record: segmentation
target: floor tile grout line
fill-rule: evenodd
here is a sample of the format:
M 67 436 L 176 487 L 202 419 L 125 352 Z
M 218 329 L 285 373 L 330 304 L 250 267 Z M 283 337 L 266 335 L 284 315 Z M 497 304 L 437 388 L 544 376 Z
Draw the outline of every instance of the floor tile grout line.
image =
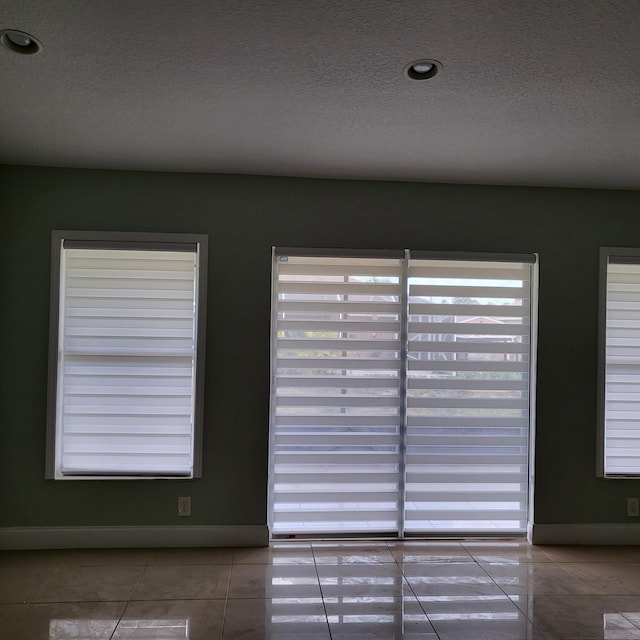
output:
M 438 639 L 441 637 L 437 632 L 435 627 L 427 611 L 425 610 L 423 605 L 413 587 L 407 577 L 404 571 L 403 567 L 405 563 L 404 562 L 402 567 L 394 554 L 393 554 L 389 548 L 389 551 L 394 559 L 396 566 L 402 577 L 402 580 L 405 581 L 413 596 L 418 605 L 425 616 L 431 628 Z M 403 600 L 404 596 L 402 593 L 401 597 Z
M 58 561 L 55 566 L 55 567 L 47 577 L 43 581 L 37 588 L 34 593 L 32 599 L 28 599 L 24 601 L 24 604 L 35 604 L 39 603 L 37 599 L 34 601 L 33 597 L 37 598 L 42 592 L 45 587 L 54 577 L 62 567 L 62 562 Z
M 143 578 L 146 573 L 149 563 L 142 565 L 130 565 L 133 566 L 143 566 L 142 570 L 138 576 L 135 584 L 132 588 L 128 598 L 125 602 L 122 612 L 118 620 L 110 637 L 110 640 L 112 640 L 116 634 L 119 626 L 129 607 L 131 602 L 135 602 L 134 597 L 135 593 Z
M 623 611 L 619 611 L 620 615 L 637 629 L 640 630 L 640 621 L 637 623 L 636 623 L 628 618 Z
M 516 609 L 525 619 L 533 628 L 534 623 L 526 612 L 521 609 L 512 599 L 511 597 L 493 577 L 489 574 L 484 565 L 477 561 L 476 563 L 480 568 L 487 576 L 496 587 L 503 593 L 506 598 Z
M 131 591 L 128 599 L 128 603 L 134 600 L 134 596 L 136 592 L 147 572 L 149 566 L 148 564 L 143 566 L 142 564 L 143 568 L 136 581 L 136 582 Z M 137 564 L 133 566 L 138 566 Z
M 220 638 L 224 638 L 225 628 L 227 621 L 227 610 L 228 608 L 231 580 L 234 564 L 229 564 L 229 571 L 224 601 L 221 627 Z M 235 550 L 234 550 L 231 557 L 232 563 L 235 555 Z
M 329 640 L 333 640 L 333 635 L 329 621 L 326 603 L 318 568 L 318 565 L 315 552 L 315 548 L 312 543 L 310 546 L 313 560 L 313 564 L 318 582 L 318 586 L 319 590 L 325 618 Z
M 116 623 L 112 632 L 109 640 L 113 640 L 117 632 L 119 626 L 128 609 L 131 600 L 129 600 L 124 603 L 124 606 L 117 622 Z

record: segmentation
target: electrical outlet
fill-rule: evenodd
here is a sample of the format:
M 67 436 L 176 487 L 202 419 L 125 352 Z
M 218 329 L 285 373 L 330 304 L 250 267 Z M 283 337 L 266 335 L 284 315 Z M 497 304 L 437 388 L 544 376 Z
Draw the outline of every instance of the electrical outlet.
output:
M 191 497 L 178 497 L 178 516 L 191 516 Z
M 636 517 L 640 516 L 640 499 L 636 497 L 627 498 L 627 516 Z

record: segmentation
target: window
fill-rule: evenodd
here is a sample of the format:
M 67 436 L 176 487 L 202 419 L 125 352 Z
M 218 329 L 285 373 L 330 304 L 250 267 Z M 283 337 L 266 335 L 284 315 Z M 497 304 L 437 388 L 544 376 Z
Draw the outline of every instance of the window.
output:
M 599 403 L 598 476 L 620 478 L 640 476 L 640 249 L 602 248 L 600 258 L 599 379 L 598 395 Z
M 271 428 L 270 528 L 275 535 L 334 533 L 389 533 L 398 535 L 458 531 L 472 533 L 525 531 L 527 516 L 533 324 L 532 285 L 535 281 L 535 255 L 479 255 L 402 252 L 329 252 L 284 249 L 275 249 L 273 317 L 273 394 Z
M 206 295 L 207 237 L 200 235 L 69 232 L 54 232 L 52 240 L 52 280 L 47 461 L 46 477 L 58 479 L 121 477 L 197 477 L 200 473 L 200 455 Z

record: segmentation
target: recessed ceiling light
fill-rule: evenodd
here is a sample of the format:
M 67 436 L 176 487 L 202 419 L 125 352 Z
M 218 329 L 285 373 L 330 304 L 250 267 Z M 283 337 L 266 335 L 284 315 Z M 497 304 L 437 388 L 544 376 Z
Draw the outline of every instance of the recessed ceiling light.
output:
M 413 62 L 406 66 L 404 70 L 406 76 L 413 80 L 425 80 L 434 77 L 438 72 L 442 65 L 438 61 L 430 59 L 421 59 Z
M 33 36 L 27 33 L 17 30 L 7 29 L 0 32 L 0 43 L 6 48 L 16 53 L 31 55 L 39 53 L 42 47 L 40 42 Z

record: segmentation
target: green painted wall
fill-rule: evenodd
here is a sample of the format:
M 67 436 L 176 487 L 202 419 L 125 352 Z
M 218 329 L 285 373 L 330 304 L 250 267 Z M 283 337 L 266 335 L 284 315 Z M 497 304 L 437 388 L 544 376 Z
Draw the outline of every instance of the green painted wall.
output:
M 338 181 L 244 176 L 97 171 L 0 166 L 0 455 L 0 526 L 211 524 L 263 524 L 266 520 L 269 372 L 270 247 L 285 246 L 535 252 L 540 254 L 539 336 L 536 456 L 536 521 L 540 523 L 626 522 L 626 496 L 640 496 L 640 481 L 606 481 L 595 478 L 597 264 L 599 246 L 640 246 L 640 192 Z M 206 233 L 210 240 L 203 478 L 192 481 L 128 481 L 56 482 L 44 480 L 44 461 L 49 303 L 50 235 L 52 229 L 117 230 Z M 192 495 L 193 515 L 189 520 L 175 516 L 177 495 Z

